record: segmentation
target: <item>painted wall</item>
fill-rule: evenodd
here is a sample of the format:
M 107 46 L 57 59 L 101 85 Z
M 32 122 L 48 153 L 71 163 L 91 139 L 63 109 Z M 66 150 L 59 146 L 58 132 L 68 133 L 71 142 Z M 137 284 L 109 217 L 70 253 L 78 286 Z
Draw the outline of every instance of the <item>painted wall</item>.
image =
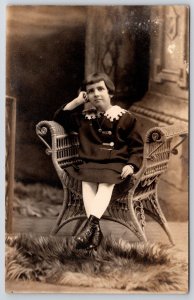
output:
M 66 101 L 68 101 L 77 95 L 77 91 L 84 76 L 85 46 L 85 33 L 86 11 L 85 7 L 33 6 L 8 6 L 7 12 L 7 95 L 16 97 L 17 101 L 17 109 L 15 174 L 16 180 L 29 181 L 44 181 L 53 183 L 58 181 L 49 158 L 45 155 L 43 146 L 35 133 L 35 126 L 40 120 L 47 119 L 52 119 L 54 111 Z

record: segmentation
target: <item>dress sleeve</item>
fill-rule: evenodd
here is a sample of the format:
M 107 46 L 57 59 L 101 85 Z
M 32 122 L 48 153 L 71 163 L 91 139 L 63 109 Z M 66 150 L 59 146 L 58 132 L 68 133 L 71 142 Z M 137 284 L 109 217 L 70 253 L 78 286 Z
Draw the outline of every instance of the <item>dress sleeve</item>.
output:
M 78 130 L 80 123 L 80 114 L 76 109 L 72 111 L 68 110 L 63 110 L 64 106 L 63 106 L 57 110 L 54 115 L 53 120 L 57 122 L 58 123 L 63 126 L 66 131 L 69 132 L 73 131 L 78 132 Z
M 132 114 L 128 114 L 127 116 L 126 114 L 127 119 L 124 123 L 124 132 L 126 142 L 128 146 L 129 155 L 128 163 L 126 164 L 130 164 L 134 166 L 134 169 L 136 173 L 140 168 L 142 164 L 143 158 L 143 141 L 142 137 L 138 131 L 138 124 L 136 119 Z

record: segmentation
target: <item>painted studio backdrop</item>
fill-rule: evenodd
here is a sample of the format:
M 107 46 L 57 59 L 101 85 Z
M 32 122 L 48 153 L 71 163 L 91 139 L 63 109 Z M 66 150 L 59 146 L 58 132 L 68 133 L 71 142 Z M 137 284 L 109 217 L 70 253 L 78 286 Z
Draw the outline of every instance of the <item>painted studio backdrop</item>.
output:
M 26 184 L 41 183 L 53 186 L 59 185 L 59 181 L 49 158 L 45 155 L 43 147 L 37 137 L 35 131 L 35 125 L 41 120 L 51 120 L 58 107 L 74 98 L 85 75 L 94 71 L 104 71 L 110 75 L 116 85 L 116 102 L 126 108 L 130 108 L 142 121 L 142 132 L 153 124 L 173 124 L 177 121 L 188 122 L 188 12 L 186 7 L 150 7 L 146 6 L 132 7 L 101 7 L 9 6 L 7 10 L 7 71 L 6 75 L 7 87 L 7 96 L 16 98 L 15 159 L 14 176 L 16 189 L 18 183 Z M 171 220 L 187 220 L 188 209 L 187 200 L 187 147 L 184 143 L 177 157 L 173 158 L 168 172 L 160 185 L 160 192 L 161 204 Z M 9 105 L 7 100 L 7 110 Z

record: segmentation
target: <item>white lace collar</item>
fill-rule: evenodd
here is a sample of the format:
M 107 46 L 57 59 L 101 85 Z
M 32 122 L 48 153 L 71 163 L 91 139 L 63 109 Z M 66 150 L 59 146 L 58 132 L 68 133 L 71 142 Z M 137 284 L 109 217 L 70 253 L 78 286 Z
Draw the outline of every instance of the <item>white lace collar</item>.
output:
M 105 112 L 104 116 L 106 116 L 111 122 L 115 120 L 119 120 L 120 117 L 128 111 L 124 109 L 117 105 L 115 105 L 113 106 Z
M 93 119 L 101 117 L 104 113 L 104 116 L 112 122 L 115 120 L 119 120 L 120 117 L 128 111 L 124 109 L 117 105 L 115 105 L 110 107 L 105 113 L 103 112 L 97 112 L 97 110 L 96 109 L 92 109 L 85 111 L 83 111 L 83 115 L 84 114 L 86 119 Z
M 90 109 L 88 110 L 84 110 L 83 113 L 84 117 L 85 115 L 85 119 L 90 119 L 88 120 L 92 119 L 95 119 L 100 117 L 104 114 L 103 112 L 99 112 L 95 109 Z

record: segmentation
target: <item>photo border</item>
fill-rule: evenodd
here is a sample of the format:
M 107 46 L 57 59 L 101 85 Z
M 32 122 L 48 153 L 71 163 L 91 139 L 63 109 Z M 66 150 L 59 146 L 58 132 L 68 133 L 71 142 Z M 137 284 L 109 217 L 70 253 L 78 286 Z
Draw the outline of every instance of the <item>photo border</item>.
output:
M 131 293 L 123 295 L 111 294 L 54 294 L 42 294 L 38 293 L 25 295 L 27 294 L 23 293 L 11 295 L 12 294 L 5 293 L 4 282 L 5 269 L 4 265 L 5 245 L 4 247 L 5 221 L 5 201 L 4 203 L 5 195 L 5 147 L 5 102 L 1 100 L 5 99 L 5 66 L 6 48 L 5 44 L 6 20 L 6 14 L 5 10 L 7 5 L 174 5 L 178 4 L 190 6 L 190 53 L 194 53 L 193 44 L 194 39 L 193 34 L 193 21 L 192 12 L 194 7 L 194 3 L 191 1 L 147 1 L 145 2 L 136 0 L 124 1 L 120 1 L 116 0 L 112 1 L 107 0 L 105 1 L 100 0 L 96 1 L 89 0 L 87 1 L 78 1 L 72 0 L 72 1 L 36 0 L 13 0 L 11 1 L 1 1 L 0 8 L 0 18 L 1 22 L 0 31 L 0 64 L 1 68 L 0 77 L 0 109 L 1 127 L 0 136 L 1 140 L 0 147 L 0 176 L 1 182 L 0 197 L 1 199 L 0 204 L 1 212 L 3 212 L 0 222 L 0 230 L 2 238 L 2 242 L 0 248 L 1 256 L 0 265 L 1 271 L 0 280 L 0 299 L 14 299 L 19 300 L 28 298 L 29 299 L 57 299 L 67 299 L 71 298 L 71 300 L 78 299 L 99 299 L 102 297 L 114 299 L 123 299 L 123 297 L 133 297 L 134 300 L 138 299 L 157 299 L 162 300 L 173 299 L 190 299 L 194 299 L 193 274 L 193 257 L 192 255 L 194 247 L 194 243 L 192 235 L 194 231 L 193 218 L 194 205 L 191 199 L 194 191 L 194 185 L 190 184 L 194 182 L 193 169 L 193 157 L 189 155 L 189 169 L 190 173 L 189 180 L 189 245 L 190 249 L 189 262 L 190 266 L 189 275 L 189 293 L 184 295 L 178 294 L 171 294 L 164 295 L 160 294 L 156 295 L 148 294 L 133 294 Z M 193 84 L 191 84 L 190 89 L 189 119 L 190 131 L 190 148 L 189 153 L 193 153 L 194 147 L 194 142 L 192 142 L 192 138 L 194 127 L 192 117 L 194 110 L 193 88 Z M 190 54 L 190 82 L 193 83 L 193 62 Z

